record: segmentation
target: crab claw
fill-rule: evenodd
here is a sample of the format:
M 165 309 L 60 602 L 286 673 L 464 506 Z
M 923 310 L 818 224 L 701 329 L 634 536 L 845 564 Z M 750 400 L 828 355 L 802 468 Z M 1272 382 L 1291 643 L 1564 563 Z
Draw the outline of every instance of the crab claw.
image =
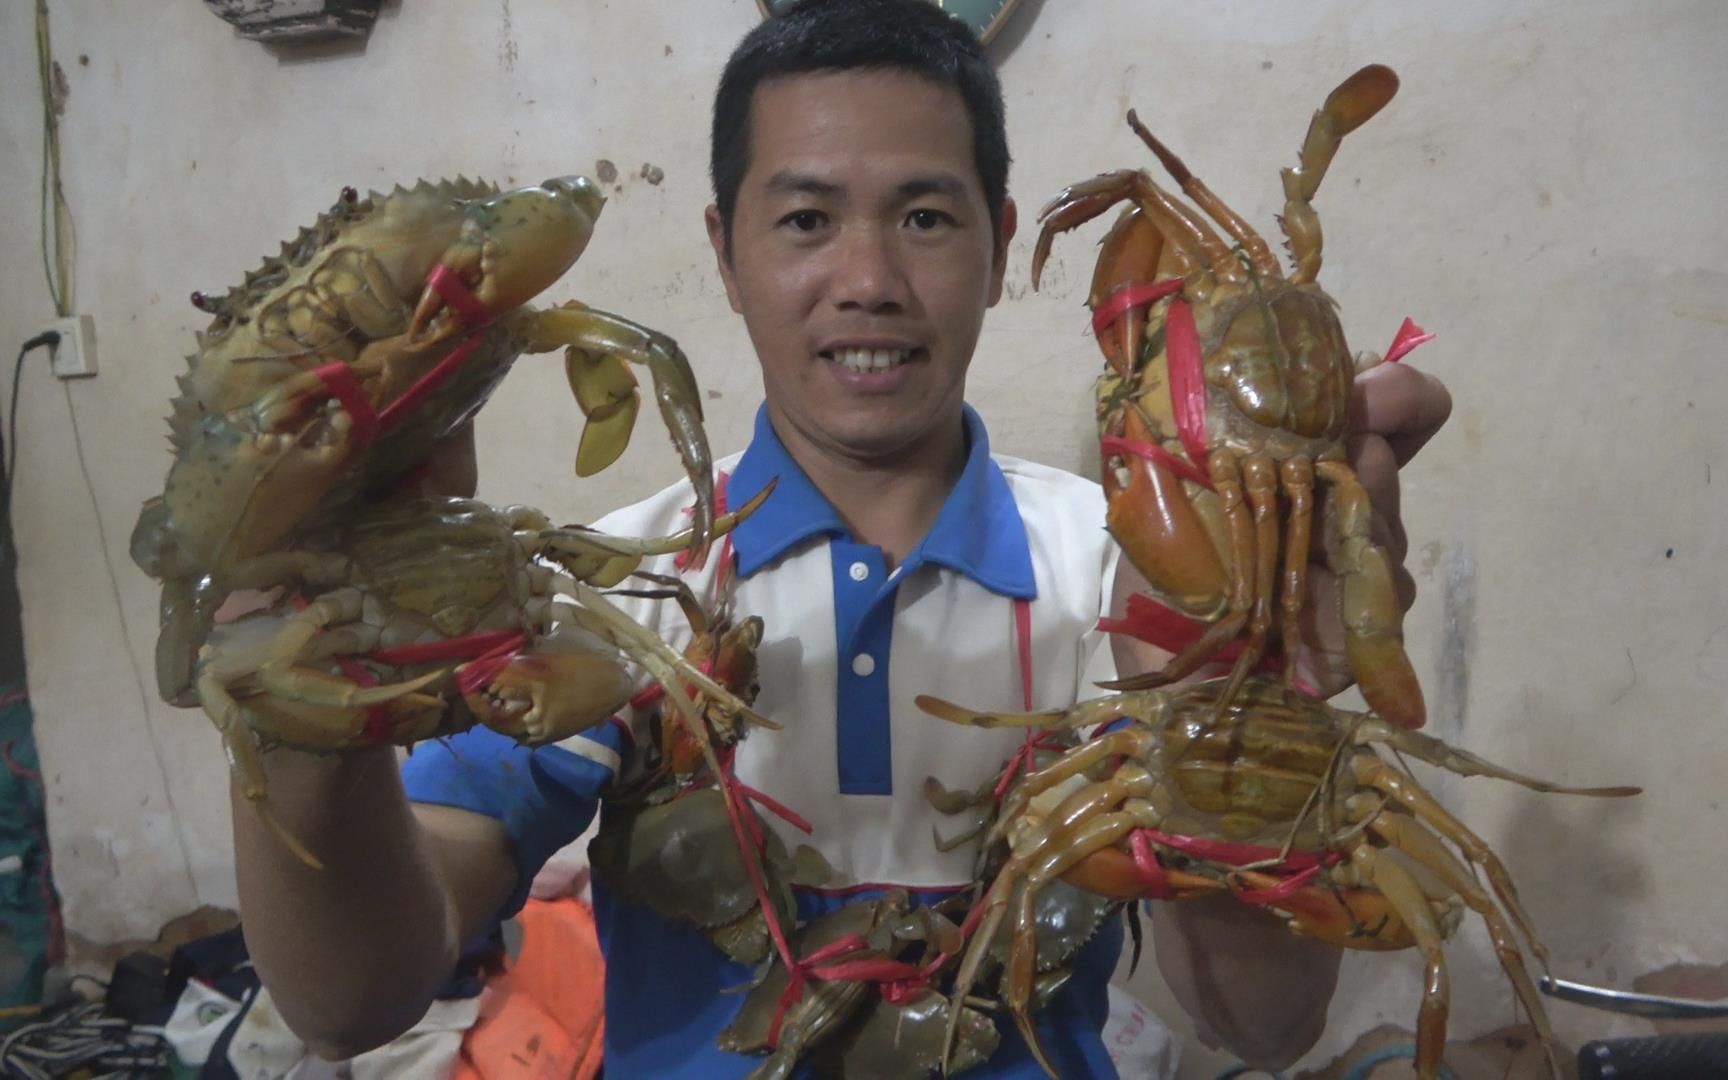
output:
M 485 685 L 463 696 L 466 703 L 484 725 L 534 746 L 567 738 L 600 724 L 626 703 L 635 688 L 626 670 L 608 654 L 578 652 L 563 654 L 517 656 Z
M 538 186 L 515 189 L 468 205 L 458 238 L 441 255 L 429 273 L 410 324 L 410 336 L 416 339 L 449 331 L 451 324 L 473 324 L 523 305 L 557 281 L 585 250 L 605 200 L 596 184 L 584 176 L 551 179 Z

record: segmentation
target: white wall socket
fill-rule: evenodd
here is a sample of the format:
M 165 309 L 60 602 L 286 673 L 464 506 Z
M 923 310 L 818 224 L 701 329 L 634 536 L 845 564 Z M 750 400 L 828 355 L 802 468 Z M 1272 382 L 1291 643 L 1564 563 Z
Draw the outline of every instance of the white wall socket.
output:
M 93 317 L 89 315 L 77 315 L 54 320 L 42 329 L 59 332 L 60 340 L 52 347 L 51 369 L 54 376 L 64 379 L 97 375 L 95 330 Z

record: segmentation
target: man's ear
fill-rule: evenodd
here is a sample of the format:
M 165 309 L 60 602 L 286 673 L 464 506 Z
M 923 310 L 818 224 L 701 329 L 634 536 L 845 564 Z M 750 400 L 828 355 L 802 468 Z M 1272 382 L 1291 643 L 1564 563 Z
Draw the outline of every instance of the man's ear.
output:
M 1009 247 L 1017 229 L 1017 207 L 1012 197 L 1006 197 L 1002 207 L 1000 223 L 993 254 L 991 286 L 989 296 L 989 305 L 994 306 L 1000 299 L 1003 290 Z
M 741 313 L 741 303 L 728 249 L 725 225 L 716 204 L 711 204 L 706 208 L 704 216 L 708 234 L 717 262 L 717 267 L 722 278 L 731 308 L 736 313 Z

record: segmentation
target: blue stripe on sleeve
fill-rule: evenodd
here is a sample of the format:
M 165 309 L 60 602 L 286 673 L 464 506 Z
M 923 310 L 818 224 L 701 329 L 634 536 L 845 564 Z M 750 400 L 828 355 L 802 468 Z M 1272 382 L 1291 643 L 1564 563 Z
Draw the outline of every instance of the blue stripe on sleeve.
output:
M 525 901 L 533 878 L 554 853 L 579 838 L 595 816 L 602 787 L 613 777 L 611 768 L 558 746 L 528 747 L 489 729 L 477 727 L 450 738 L 418 745 L 402 765 L 402 781 L 410 801 L 465 809 L 501 821 L 508 835 L 517 867 L 518 882 L 499 918 L 513 915 Z M 581 736 L 624 756 L 629 750 L 619 726 L 605 723 Z

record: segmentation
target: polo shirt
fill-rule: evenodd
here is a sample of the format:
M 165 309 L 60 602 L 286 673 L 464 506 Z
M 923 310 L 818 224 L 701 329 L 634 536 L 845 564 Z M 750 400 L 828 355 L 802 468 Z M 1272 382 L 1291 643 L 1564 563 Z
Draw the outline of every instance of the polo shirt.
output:
M 732 506 L 742 505 L 773 480 L 772 495 L 730 536 L 734 613 L 764 618 L 756 709 L 782 728 L 751 731 L 733 760 L 738 780 L 792 809 L 813 828 L 808 835 L 766 811 L 761 816 L 789 845 L 815 847 L 835 873 L 826 886 L 796 890 L 800 920 L 901 887 L 918 903 L 933 903 L 970 884 L 976 845 L 938 851 L 933 834 L 953 835 L 965 826 L 934 809 L 922 792 L 930 776 L 951 789 L 974 790 L 995 775 L 1020 746 L 1025 732 L 958 726 L 922 712 L 913 699 L 925 693 L 989 712 L 1059 709 L 1100 693 L 1095 683 L 1115 677 L 1110 651 L 1096 624 L 1107 608 L 1117 549 L 1103 528 L 1105 506 L 1099 485 L 1070 473 L 992 452 L 977 411 L 964 408 L 967 461 L 928 534 L 890 574 L 880 549 L 857 541 L 778 439 L 762 407 L 748 449 L 718 462 Z M 739 1077 L 763 1059 L 719 1051 L 714 1039 L 735 1015 L 752 970 L 726 960 L 697 930 L 616 900 L 598 878 L 593 885 L 597 930 L 607 959 L 605 1068 L 609 1077 Z M 585 832 L 608 783 L 632 759 L 642 717 L 630 717 L 533 750 L 481 727 L 418 749 L 402 766 L 409 799 L 469 809 L 501 820 L 513 846 L 520 882 L 502 918 L 517 909 L 544 860 Z M 1107 987 L 1123 944 L 1120 919 L 1111 921 L 1074 959 L 1075 976 L 1036 1018 L 1042 1046 L 1062 1076 L 1115 1077 L 1100 1036 L 1108 1014 Z M 692 494 L 687 479 L 593 524 L 602 533 L 639 537 L 671 534 L 688 526 Z M 676 603 L 620 596 L 618 606 L 681 651 L 692 634 Z M 1001 1046 L 990 1062 L 967 1073 L 980 1078 L 1043 1077 L 1008 1017 L 1000 1013 Z M 713 597 L 723 548 L 702 568 L 682 575 L 701 598 Z M 643 569 L 678 574 L 672 555 L 650 560 Z

